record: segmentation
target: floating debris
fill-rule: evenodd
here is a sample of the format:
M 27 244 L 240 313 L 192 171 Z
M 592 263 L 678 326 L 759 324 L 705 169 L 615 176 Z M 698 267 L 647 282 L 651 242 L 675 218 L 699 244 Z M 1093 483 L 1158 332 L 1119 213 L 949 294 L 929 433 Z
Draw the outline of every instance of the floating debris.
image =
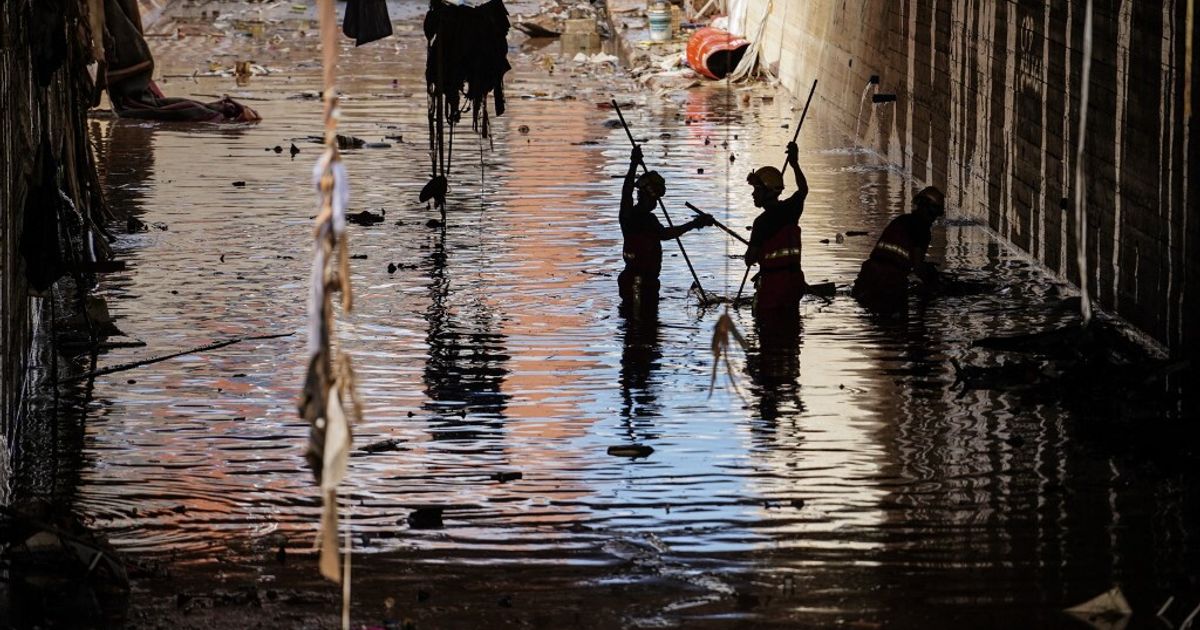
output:
M 440 507 L 426 507 L 416 509 L 406 517 L 406 521 L 410 528 L 415 529 L 435 529 L 443 527 L 443 516 L 444 508 Z
M 634 458 L 646 458 L 655 451 L 652 447 L 644 445 L 619 445 L 608 447 L 607 454 L 612 456 Z

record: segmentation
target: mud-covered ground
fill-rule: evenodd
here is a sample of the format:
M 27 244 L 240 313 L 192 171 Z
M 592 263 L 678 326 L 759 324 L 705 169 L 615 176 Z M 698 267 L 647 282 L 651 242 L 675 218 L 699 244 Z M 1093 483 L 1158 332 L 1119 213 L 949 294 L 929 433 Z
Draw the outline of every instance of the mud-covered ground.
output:
M 615 278 L 622 264 L 616 204 L 630 149 L 608 101 L 618 99 L 652 166 L 668 179 L 667 207 L 677 222 L 688 219 L 687 200 L 741 231 L 755 216 L 744 174 L 753 167 L 780 163 L 801 104 L 767 86 L 690 85 L 690 79 L 667 75 L 645 86 L 599 55 L 578 61 L 556 43 L 510 35 L 509 108 L 486 143 L 459 128 L 446 225 L 416 197 L 429 176 L 421 2 L 392 3 L 396 37 L 357 49 L 343 41 L 338 80 L 344 96 L 340 131 L 379 144 L 345 152 L 354 212 L 369 210 L 385 220 L 349 228 L 356 312 L 338 319 L 343 347 L 354 359 L 366 408 L 342 497 L 352 541 L 353 627 L 412 621 L 416 628 L 533 627 L 1074 627 L 1061 610 L 1119 584 L 1134 606 L 1133 626 L 1154 627 L 1157 608 L 1174 596 L 1167 618 L 1177 622 L 1200 600 L 1196 449 L 1183 436 L 1192 411 L 1178 395 L 1184 373 L 1139 358 L 1117 370 L 1082 374 L 1052 357 L 978 346 L 980 338 L 1076 327 L 1080 319 L 1073 293 L 951 207 L 929 254 L 953 280 L 940 295 L 913 298 L 906 318 L 882 319 L 863 311 L 846 290 L 881 230 L 913 194 L 914 183 L 877 160 L 870 148 L 896 141 L 866 96 L 857 139 L 824 127 L 818 96 L 801 136 L 801 159 L 812 188 L 802 221 L 806 278 L 840 286 L 835 298 L 805 298 L 801 328 L 779 353 L 733 352 L 737 394 L 723 370 L 710 397 L 711 333 L 723 308 L 702 308 L 688 291 L 693 279 L 668 242 L 658 318 L 627 319 L 619 312 Z M 341 588 L 318 579 L 313 548 L 320 502 L 302 456 L 308 432 L 295 407 L 304 372 L 304 322 L 315 202 L 310 181 L 321 125 L 316 25 L 292 4 L 175 3 L 150 32 L 163 92 L 203 99 L 227 93 L 256 108 L 265 120 L 248 126 L 182 126 L 119 120 L 98 111 L 89 122 L 128 271 L 106 275 L 99 291 L 131 347 L 111 346 L 93 362 L 110 366 L 234 337 L 293 332 L 290 337 L 247 342 L 61 386 L 53 429 L 25 436 L 13 497 L 49 497 L 110 541 L 131 568 L 130 628 L 337 627 Z M 742 278 L 741 246 L 713 227 L 683 237 L 701 281 L 710 292 L 731 296 Z M 408 516 L 427 506 L 444 509 L 441 528 L 411 528 Z M 757 349 L 759 336 L 749 308 L 730 312 Z M 652 446 L 648 457 L 610 456 L 609 446 Z M 231 68 L 253 60 L 256 74 L 240 84 Z M 510 2 L 512 13 L 535 13 L 534 2 Z M 394 449 L 362 451 L 390 439 Z

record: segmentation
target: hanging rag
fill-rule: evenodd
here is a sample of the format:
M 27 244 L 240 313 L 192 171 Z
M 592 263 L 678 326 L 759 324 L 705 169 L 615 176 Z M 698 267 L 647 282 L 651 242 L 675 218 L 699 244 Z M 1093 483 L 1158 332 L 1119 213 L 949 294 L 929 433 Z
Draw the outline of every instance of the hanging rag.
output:
M 31 4 L 29 19 L 29 35 L 31 58 L 35 76 L 39 86 L 44 87 L 48 86 L 54 73 L 66 59 L 67 47 L 66 8 L 62 0 L 40 0 Z
M 59 165 L 55 158 L 48 138 L 43 137 L 39 147 L 38 170 L 34 176 L 34 182 L 27 194 L 19 249 L 24 259 L 26 279 L 34 293 L 43 294 L 57 280 L 66 273 L 65 263 L 61 249 L 62 195 L 58 182 Z
M 431 179 L 421 191 L 421 201 L 434 200 L 435 206 L 443 210 L 448 185 L 447 176 L 453 157 L 453 133 L 465 109 L 462 102 L 464 96 L 472 113 L 472 130 L 484 138 L 490 138 L 489 114 L 486 99 L 491 93 L 496 117 L 504 114 L 505 108 L 503 77 L 511 68 L 507 58 L 507 34 L 510 27 L 507 10 L 502 0 L 491 0 L 477 7 L 450 4 L 443 0 L 430 0 L 430 8 L 425 17 L 423 27 L 427 42 L 426 82 L 429 99 L 428 115 L 430 135 Z
M 253 122 L 261 119 L 254 110 L 227 97 L 206 104 L 189 99 L 166 97 L 152 81 L 154 60 L 143 33 L 137 0 L 105 0 L 104 26 L 105 30 L 104 48 L 106 72 L 105 80 L 114 111 L 122 117 L 182 122 Z
M 359 46 L 391 36 L 393 32 L 392 24 L 388 13 L 386 0 L 347 0 L 343 24 L 343 32 L 345 36 L 355 39 L 355 45 Z
M 313 264 L 308 304 L 308 368 L 298 412 L 310 427 L 306 458 L 321 492 L 322 512 L 317 542 L 319 549 L 319 569 L 324 578 L 343 584 L 342 628 L 349 629 L 349 563 L 350 543 L 347 537 L 346 562 L 339 572 L 337 487 L 345 479 L 352 438 L 352 426 L 361 421 L 361 403 L 356 392 L 355 376 L 348 355 L 335 348 L 335 322 L 332 295 L 340 292 L 343 313 L 351 313 L 353 305 L 350 278 L 346 212 L 349 202 L 348 174 L 340 156 L 337 137 L 338 103 L 335 86 L 338 47 L 333 0 L 320 0 L 320 12 L 323 70 L 325 149 L 312 170 L 319 210 L 315 219 Z

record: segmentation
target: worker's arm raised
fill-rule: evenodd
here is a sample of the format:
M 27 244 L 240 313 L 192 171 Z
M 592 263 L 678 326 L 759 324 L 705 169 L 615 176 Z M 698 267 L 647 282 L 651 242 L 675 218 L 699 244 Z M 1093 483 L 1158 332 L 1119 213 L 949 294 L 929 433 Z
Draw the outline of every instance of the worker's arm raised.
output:
M 632 150 L 630 158 L 630 165 L 624 180 L 621 199 L 621 212 L 624 213 L 632 209 L 634 204 L 633 195 L 638 167 L 642 161 L 642 152 L 639 146 L 635 145 Z
M 793 168 L 797 190 L 796 194 L 802 199 L 806 199 L 809 189 L 807 180 L 799 165 L 798 160 L 798 147 L 795 142 L 790 142 L 787 146 L 787 163 Z

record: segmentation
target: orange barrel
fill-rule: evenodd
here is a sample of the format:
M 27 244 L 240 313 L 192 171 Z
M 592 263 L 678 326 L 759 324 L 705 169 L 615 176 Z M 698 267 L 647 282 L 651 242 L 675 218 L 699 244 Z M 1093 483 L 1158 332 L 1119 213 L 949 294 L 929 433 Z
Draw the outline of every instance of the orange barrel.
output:
M 726 31 L 711 27 L 705 27 L 696 31 L 689 39 L 686 50 L 688 64 L 697 72 L 711 79 L 721 79 L 736 67 L 750 44 L 748 40 L 734 36 Z

